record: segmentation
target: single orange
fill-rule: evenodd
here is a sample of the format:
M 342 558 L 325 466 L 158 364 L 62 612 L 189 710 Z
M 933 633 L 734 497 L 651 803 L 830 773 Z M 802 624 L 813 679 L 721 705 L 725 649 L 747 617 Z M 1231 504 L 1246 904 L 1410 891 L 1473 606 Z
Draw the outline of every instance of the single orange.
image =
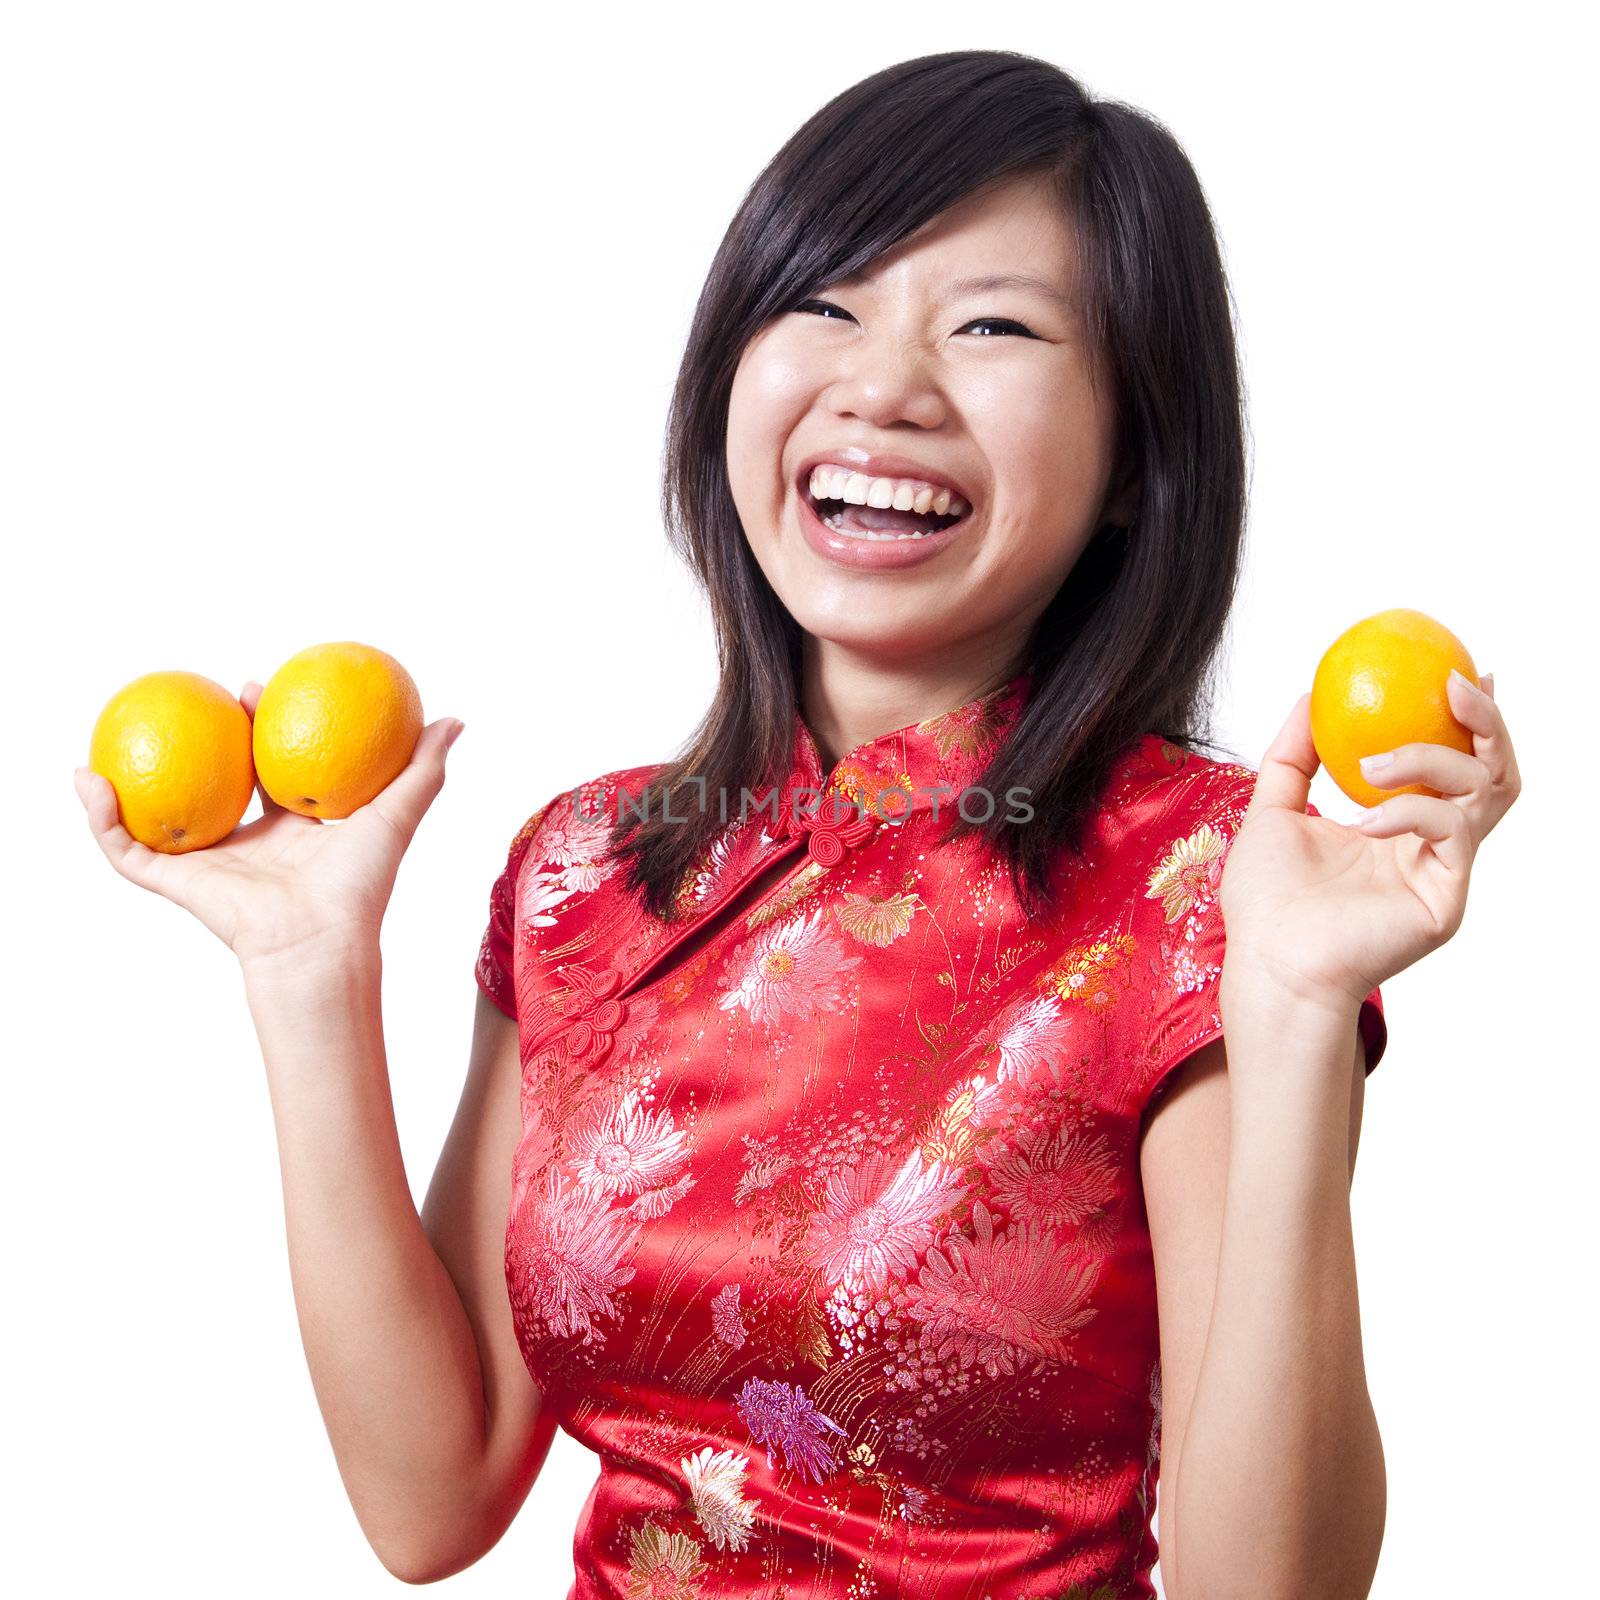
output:
M 423 726 L 422 700 L 410 675 L 394 657 L 369 645 L 344 640 L 307 647 L 286 661 L 264 686 L 255 709 L 253 746 L 256 771 L 266 792 L 289 811 L 326 820 L 343 819 L 375 797 L 408 765 Z
M 119 820 L 133 839 L 160 853 L 180 854 L 210 846 L 233 832 L 254 793 L 250 719 L 240 702 L 221 685 L 197 673 L 175 670 L 148 673 L 123 686 L 104 706 L 92 731 L 88 765 L 110 782 L 117 797 Z
M 1474 750 L 1472 732 L 1455 719 L 1446 694 L 1449 671 L 1456 668 L 1476 687 L 1479 677 L 1464 644 L 1442 624 L 1418 610 L 1397 607 L 1366 617 L 1342 633 L 1323 655 L 1314 675 L 1310 711 L 1313 739 L 1319 759 L 1340 790 L 1363 806 L 1372 806 L 1397 793 L 1438 794 L 1420 781 L 1385 790 L 1368 782 L 1361 773 L 1359 758 L 1419 742 L 1445 745 L 1469 754 Z

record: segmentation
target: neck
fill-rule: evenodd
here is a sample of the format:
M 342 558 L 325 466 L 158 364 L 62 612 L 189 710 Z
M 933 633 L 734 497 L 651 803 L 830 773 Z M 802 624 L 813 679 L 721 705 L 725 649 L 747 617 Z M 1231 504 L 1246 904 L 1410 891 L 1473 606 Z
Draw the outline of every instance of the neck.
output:
M 830 641 L 807 637 L 802 652 L 801 710 L 814 737 L 826 773 L 848 751 L 883 734 L 947 712 L 1003 685 L 1022 668 L 1017 656 L 998 658 L 993 641 L 947 650 L 927 661 L 888 664 Z

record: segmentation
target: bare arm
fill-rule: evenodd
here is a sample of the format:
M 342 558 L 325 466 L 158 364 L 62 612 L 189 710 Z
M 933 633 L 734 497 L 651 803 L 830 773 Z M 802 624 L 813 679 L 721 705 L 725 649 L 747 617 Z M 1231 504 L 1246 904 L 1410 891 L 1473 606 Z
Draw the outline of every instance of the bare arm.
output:
M 478 991 L 471 1060 L 463 1094 L 422 1209 L 422 1224 L 457 1288 L 474 1331 L 480 1364 L 488 1436 L 483 1458 L 477 1527 L 455 1529 L 464 1544 L 457 1553 L 441 1545 L 436 1575 L 447 1576 L 477 1560 L 498 1541 L 522 1505 L 546 1458 L 556 1426 L 524 1361 L 516 1337 L 507 1290 L 504 1252 L 513 1159 L 521 1131 L 520 1092 L 521 1070 L 516 1023 Z
M 376 945 L 336 940 L 314 952 L 244 963 L 247 996 L 263 1050 L 278 1140 L 292 1285 L 310 1374 L 344 1484 L 364 1534 L 388 1570 L 408 1582 L 431 1581 L 470 1565 L 497 1541 L 527 1494 L 554 1432 L 517 1349 L 504 1285 L 502 1255 L 512 1156 L 517 1137 L 519 1073 L 515 1024 L 480 994 L 465 1090 L 424 1207 L 426 1224 L 411 1199 L 394 1121 L 380 1010 L 381 964 Z
M 1475 851 L 1520 794 L 1520 776 L 1504 720 L 1488 691 L 1455 672 L 1440 687 L 1474 751 L 1425 742 L 1398 746 L 1384 778 L 1389 796 L 1351 827 L 1311 813 L 1308 788 L 1320 765 L 1310 723 L 1311 693 L 1302 694 L 1263 758 L 1243 821 L 1229 847 L 1217 898 L 1228 941 L 1217 992 L 1226 1039 L 1152 1118 L 1141 1156 L 1157 1273 L 1163 1368 L 1170 1371 L 1173 1403 L 1162 1473 L 1162 1559 L 1172 1600 L 1365 1597 L 1376 1569 L 1387 1507 L 1383 1447 L 1366 1387 L 1349 1200 L 1364 1081 L 1357 1025 L 1364 996 L 1453 937 L 1462 920 Z
M 1338 1085 L 1338 1093 L 1317 1091 L 1298 1117 L 1271 1120 L 1232 1102 L 1223 1040 L 1204 1046 L 1180 1068 L 1151 1118 L 1140 1155 L 1157 1273 L 1162 1362 L 1163 1424 L 1159 1525 L 1162 1577 L 1169 1600 L 1207 1600 L 1211 1596 L 1359 1597 L 1368 1594 L 1382 1536 L 1386 1493 L 1382 1449 L 1364 1378 L 1348 1200 L 1361 1125 L 1366 1059 L 1359 1040 L 1335 1043 L 1306 1036 L 1285 1042 L 1282 1071 L 1294 1070 L 1296 1049 L 1336 1049 L 1351 1060 L 1348 1072 L 1306 1073 L 1306 1081 Z M 1235 1050 L 1274 1048 L 1245 1028 L 1232 1026 Z
M 111 783 L 85 767 L 73 779 L 96 844 L 120 876 L 187 909 L 238 957 L 266 1066 L 281 1165 L 292 1284 L 310 1373 L 347 1493 L 370 1544 L 391 1573 L 414 1582 L 446 1576 L 478 1559 L 502 1535 L 541 1466 L 553 1432 L 513 1338 L 502 1265 L 513 1156 L 520 1132 L 518 1043 L 515 1023 L 479 995 L 467 1083 L 421 1218 L 411 1198 L 395 1128 L 381 1016 L 379 931 L 405 850 L 445 779 L 445 755 L 461 725 L 448 717 L 425 727 L 406 766 L 379 794 L 334 826 L 286 811 L 258 784 L 262 815 L 205 850 L 159 854 L 129 836 Z M 252 720 L 262 687 L 251 681 L 239 702 Z

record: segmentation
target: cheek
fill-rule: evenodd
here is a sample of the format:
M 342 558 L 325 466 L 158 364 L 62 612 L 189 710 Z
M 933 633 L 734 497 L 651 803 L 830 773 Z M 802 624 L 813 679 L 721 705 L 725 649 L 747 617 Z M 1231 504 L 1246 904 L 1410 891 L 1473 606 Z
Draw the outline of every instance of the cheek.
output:
M 784 492 L 782 446 L 809 403 L 812 381 L 802 365 L 784 350 L 780 341 L 760 337 L 749 346 L 735 374 L 730 394 L 727 440 L 730 479 L 738 497 Z
M 1104 412 L 1091 390 L 1075 376 L 1062 375 L 1041 385 L 1036 375 L 1028 384 L 989 383 L 971 392 L 965 410 L 992 473 L 997 524 L 1042 535 L 1073 534 L 1096 518 L 1109 479 L 1111 439 Z

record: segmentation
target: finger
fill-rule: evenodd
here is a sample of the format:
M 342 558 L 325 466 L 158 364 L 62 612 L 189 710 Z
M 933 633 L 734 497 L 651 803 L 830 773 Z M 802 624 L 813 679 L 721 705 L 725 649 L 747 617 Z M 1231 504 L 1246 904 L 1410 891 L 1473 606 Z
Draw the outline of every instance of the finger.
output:
M 133 838 L 121 823 L 116 793 L 110 781 L 90 767 L 80 767 L 74 771 L 74 784 L 87 816 L 90 829 L 102 852 L 118 873 L 141 887 L 161 892 L 161 885 L 170 871 L 170 858 L 149 848 Z
M 459 725 L 455 718 L 442 718 L 423 728 L 407 765 L 373 800 L 353 814 L 352 820 L 369 810 L 400 835 L 403 842 L 408 845 L 421 819 L 442 787 L 444 782 L 446 753 Z
M 1487 827 L 1492 827 L 1520 792 L 1520 777 L 1511 741 L 1502 713 L 1491 695 L 1473 687 L 1464 677 L 1452 669 L 1446 681 L 1446 691 L 1451 712 L 1473 735 L 1474 754 L 1483 761 L 1490 775 L 1489 815 Z
M 253 737 L 253 725 L 255 712 L 263 686 L 254 680 L 250 680 L 244 686 L 239 696 L 240 702 L 251 720 Z M 261 804 L 263 818 L 284 812 L 285 808 L 278 803 L 267 793 L 258 776 L 254 785 Z
M 1463 809 L 1452 800 L 1413 794 L 1392 796 L 1362 815 L 1353 826 L 1369 837 L 1396 837 L 1410 832 L 1427 842 L 1446 869 L 1464 881 L 1470 871 L 1474 850 L 1470 821 Z
M 1492 781 L 1487 765 L 1478 757 L 1448 746 L 1434 743 L 1418 742 L 1396 746 L 1390 751 L 1362 757 L 1360 763 L 1361 775 L 1378 790 L 1397 790 L 1413 783 L 1423 783 L 1444 797 L 1486 798 Z
M 1472 683 L 1462 674 L 1452 668 L 1446 679 L 1447 702 L 1455 718 L 1475 734 L 1488 738 L 1494 737 L 1504 726 L 1499 711 L 1492 697 L 1480 687 Z
M 1308 801 L 1310 784 L 1320 764 L 1312 738 L 1310 718 L 1310 695 L 1308 691 L 1301 696 L 1263 756 L 1257 781 L 1246 813 L 1269 807 L 1281 807 L 1304 815 Z

